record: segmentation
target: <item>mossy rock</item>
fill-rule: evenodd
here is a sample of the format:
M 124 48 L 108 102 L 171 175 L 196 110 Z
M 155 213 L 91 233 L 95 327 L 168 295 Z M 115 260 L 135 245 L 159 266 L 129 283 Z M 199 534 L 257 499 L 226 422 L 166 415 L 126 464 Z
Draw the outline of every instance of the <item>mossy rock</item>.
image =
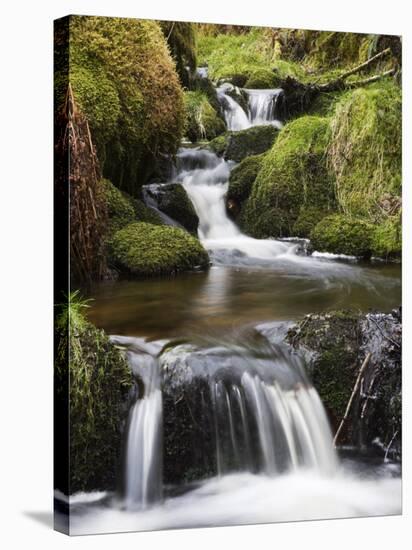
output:
M 101 182 L 106 200 L 108 212 L 109 223 L 108 234 L 109 238 L 117 231 L 129 224 L 136 221 L 143 221 L 156 224 L 162 224 L 162 220 L 155 211 L 145 206 L 143 202 L 130 196 L 126 193 L 121 191 L 108 180 L 104 178 Z
M 226 133 L 224 134 L 219 136 L 209 142 L 208 147 L 210 149 L 219 156 L 223 156 L 225 152 L 227 145 L 229 135 L 230 134 Z
M 365 389 L 362 397 L 356 394 L 337 443 L 342 444 L 374 446 L 377 438 L 386 448 L 391 443 L 391 456 L 400 459 L 401 451 L 401 430 L 402 426 L 401 393 L 402 324 L 399 310 L 393 310 L 390 314 L 374 313 L 362 314 L 356 311 L 340 310 L 308 315 L 288 331 L 286 341 L 297 349 L 310 352 L 308 371 L 313 383 L 327 411 L 332 427 L 335 434 L 344 415 L 358 375 L 366 356 L 370 354 L 363 379 L 367 388 L 374 377 L 373 391 L 373 399 L 369 399 L 365 407 Z M 365 418 L 360 422 L 361 411 Z
M 115 233 L 111 245 L 111 251 L 113 259 L 116 265 L 124 274 L 135 277 L 144 277 L 160 275 L 173 275 L 181 271 L 197 269 L 205 269 L 209 263 L 209 256 L 199 241 L 182 229 L 169 226 L 158 226 L 148 223 L 138 222 L 129 225 Z
M 57 350 L 55 371 L 57 392 L 56 407 L 63 406 L 66 398 L 64 392 L 69 391 L 70 413 L 70 452 L 69 493 L 98 490 L 115 490 L 117 477 L 121 466 L 120 455 L 122 444 L 122 432 L 126 421 L 129 403 L 129 392 L 133 384 L 132 374 L 123 353 L 112 344 L 106 334 L 87 321 L 81 311 L 82 305 L 76 302 L 77 292 L 57 318 L 56 328 Z M 67 472 L 55 475 L 57 487 L 67 487 Z M 62 415 L 68 412 L 61 411 Z
M 344 213 L 353 216 L 364 217 L 374 223 L 382 223 L 389 214 L 381 207 L 382 200 L 389 196 L 394 200 L 398 199 L 401 193 L 401 154 L 402 150 L 401 141 L 402 128 L 401 119 L 402 102 L 400 88 L 391 79 L 365 88 L 359 88 L 345 94 L 337 104 L 331 123 L 332 137 L 327 151 L 328 163 L 335 173 L 338 199 Z
M 186 135 L 190 141 L 195 142 L 202 140 L 211 140 L 226 131 L 226 125 L 218 112 L 212 107 L 206 94 L 200 91 L 187 91 L 185 95 L 186 121 Z
M 229 132 L 211 141 L 208 145 L 210 149 L 220 156 L 224 156 L 225 159 L 239 162 L 248 156 L 261 154 L 268 150 L 273 144 L 279 134 L 279 130 L 275 127 L 271 125 L 264 125 L 248 128 L 248 129 L 235 132 Z
M 69 77 L 75 100 L 89 121 L 93 141 L 97 146 L 97 152 L 104 176 L 111 180 L 118 187 L 138 197 L 140 185 L 144 184 L 156 168 L 157 157 L 162 154 L 175 154 L 183 136 L 185 117 L 183 94 L 176 68 L 159 24 L 155 21 L 121 18 L 82 16 L 70 16 L 70 64 Z M 62 102 L 66 94 L 64 68 L 59 55 L 64 56 L 64 51 L 57 52 L 56 67 L 57 101 Z
M 146 192 L 154 198 L 159 209 L 171 218 L 179 223 L 191 233 L 197 234 L 199 219 L 188 195 L 182 184 L 178 183 L 172 183 L 168 184 L 155 184 L 146 187 Z
M 369 258 L 372 253 L 372 241 L 374 233 L 374 226 L 366 221 L 359 219 L 352 218 L 339 214 L 334 214 L 323 218 L 315 227 L 311 233 L 310 238 L 314 249 L 318 251 L 349 255 L 358 257 Z
M 309 372 L 313 383 L 328 413 L 334 433 L 343 417 L 352 391 L 355 379 L 360 366 L 360 357 L 361 333 L 359 324 L 360 314 L 352 311 L 335 311 L 330 313 L 308 315 L 295 327 L 289 330 L 287 337 L 287 341 L 297 348 L 302 347 L 316 353 L 310 364 Z M 352 430 L 348 423 L 342 438 L 348 440 L 352 436 Z
M 303 208 L 315 207 L 327 212 L 336 209 L 336 202 L 333 177 L 326 166 L 325 151 L 330 139 L 329 119 L 323 117 L 303 116 L 289 123 L 283 128 L 271 149 L 265 156 L 260 170 L 254 183 L 251 195 L 245 205 L 244 218 L 244 229 L 255 237 L 285 237 L 293 235 L 293 227 Z M 274 219 L 271 227 L 269 212 L 275 213 L 288 222 L 286 225 Z M 284 228 L 280 234 L 279 227 Z
M 250 72 L 247 80 L 243 86 L 247 89 L 267 89 L 276 88 L 280 83 L 280 79 L 276 75 L 271 69 L 265 69 L 256 69 Z
M 324 217 L 328 215 L 328 212 L 325 211 L 314 206 L 307 207 L 303 206 L 293 226 L 292 231 L 293 236 L 304 238 L 309 238 L 311 233 L 314 228 Z
M 226 199 L 228 210 L 236 218 L 245 200 L 247 200 L 251 192 L 253 184 L 262 165 L 264 154 L 256 155 L 248 156 L 232 169 L 229 180 L 229 185 Z
M 402 234 L 401 217 L 400 214 L 388 217 L 385 221 L 375 227 L 372 237 L 372 255 L 378 257 L 386 259 L 400 259 L 402 254 Z

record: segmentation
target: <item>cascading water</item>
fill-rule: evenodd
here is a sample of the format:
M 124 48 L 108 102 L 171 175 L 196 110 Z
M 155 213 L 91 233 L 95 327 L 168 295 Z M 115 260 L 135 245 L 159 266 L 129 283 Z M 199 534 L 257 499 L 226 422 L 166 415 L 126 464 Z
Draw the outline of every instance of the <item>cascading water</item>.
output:
M 140 337 L 112 337 L 115 343 L 127 349 L 127 357 L 139 388 L 137 399 L 130 410 L 126 436 L 124 471 L 124 506 L 107 506 L 108 499 L 99 504 L 101 496 L 79 495 L 70 499 L 72 533 L 106 532 L 109 526 L 111 531 L 237 524 L 400 513 L 400 481 L 391 471 L 380 479 L 368 480 L 342 469 L 333 447 L 330 428 L 321 399 L 305 375 L 305 359 L 283 343 L 284 335 L 273 344 L 270 323 L 253 328 L 261 336 L 251 342 L 241 337 L 229 342 L 216 341 L 165 346 L 165 341 L 148 342 Z M 232 164 L 209 150 L 197 148 L 180 148 L 177 155 L 176 170 L 169 183 L 180 182 L 184 187 L 199 217 L 199 238 L 209 251 L 215 268 L 210 271 L 208 282 L 216 301 L 222 301 L 227 273 L 232 269 L 220 266 L 246 266 L 276 265 L 288 280 L 296 276 L 297 286 L 301 280 L 290 265 L 306 265 L 305 278 L 319 276 L 328 288 L 328 266 L 338 264 L 299 256 L 296 245 L 290 242 L 252 239 L 243 234 L 227 215 L 225 201 Z M 283 90 L 236 90 L 230 85 L 224 85 L 216 89 L 229 130 L 236 131 L 264 124 L 280 126 Z M 159 212 L 166 223 L 176 223 L 161 212 L 157 204 L 158 184 L 144 187 L 145 203 Z M 202 308 L 195 315 L 214 312 L 208 292 L 197 298 Z M 352 277 L 359 279 L 359 272 L 339 263 L 339 275 L 349 270 Z M 239 288 L 251 308 L 250 287 Z M 241 93 L 245 110 L 235 99 Z M 208 70 L 200 70 L 197 76 L 206 78 Z M 220 285 L 217 290 L 213 275 L 218 275 Z M 233 304 L 233 292 L 224 299 Z M 250 276 L 255 287 L 256 270 Z M 305 285 L 300 296 L 308 293 Z
M 330 430 L 321 401 L 305 375 L 304 359 L 286 349 L 285 345 L 270 345 L 265 341 L 248 345 L 226 344 L 204 349 L 182 344 L 163 353 L 160 360 L 165 396 L 165 414 L 171 417 L 171 395 L 186 399 L 194 425 L 202 426 L 201 433 L 194 430 L 190 434 L 178 436 L 178 448 L 200 448 L 205 470 L 222 475 L 235 471 L 244 471 L 277 475 L 304 467 L 326 474 L 335 472 L 337 464 Z M 184 428 L 181 417 L 175 417 L 174 422 L 176 433 L 183 434 Z M 196 462 L 195 456 L 186 458 L 188 462 Z M 174 457 L 169 455 L 169 459 L 174 462 Z
M 217 94 L 223 110 L 228 130 L 235 131 L 243 130 L 254 126 L 271 124 L 281 129 L 282 125 L 280 120 L 279 105 L 283 98 L 283 89 L 269 89 L 263 90 L 245 89 L 241 91 L 230 84 L 224 84 L 217 89 Z M 247 100 L 247 111 L 234 99 L 233 95 L 239 95 L 244 94 L 244 100 Z
M 233 163 L 226 161 L 210 151 L 203 149 L 181 148 L 177 156 L 177 172 L 174 180 L 181 182 L 193 204 L 199 219 L 199 236 L 206 247 L 210 250 L 214 260 L 225 263 L 238 256 L 248 257 L 263 260 L 272 260 L 280 256 L 294 254 L 297 245 L 273 240 L 264 240 L 254 239 L 243 234 L 229 218 L 226 211 L 225 196 L 227 192 L 229 175 Z
M 155 346 L 146 345 L 142 339 L 116 337 L 112 339 L 115 343 L 128 346 L 128 362 L 135 377 L 139 382 L 140 390 L 138 398 L 130 410 L 127 436 L 124 480 L 125 492 L 125 504 L 128 509 L 143 509 L 151 504 L 160 500 L 162 496 L 162 395 L 160 383 L 159 365 L 155 354 L 157 350 Z

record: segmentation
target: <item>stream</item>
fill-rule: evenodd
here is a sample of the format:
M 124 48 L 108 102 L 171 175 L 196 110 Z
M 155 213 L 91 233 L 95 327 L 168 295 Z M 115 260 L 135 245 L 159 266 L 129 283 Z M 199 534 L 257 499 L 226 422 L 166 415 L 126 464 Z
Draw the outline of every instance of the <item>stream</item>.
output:
M 131 407 L 125 438 L 123 492 L 78 494 L 70 497 L 71 533 L 76 534 L 209 526 L 397 514 L 401 511 L 400 464 L 334 451 L 326 412 L 305 371 L 306 357 L 291 352 L 282 340 L 289 325 L 307 313 L 342 308 L 388 311 L 401 303 L 401 265 L 375 261 L 363 263 L 354 259 L 321 254 L 307 255 L 304 240 L 259 240 L 244 235 L 226 213 L 225 198 L 232 164 L 202 146 L 180 148 L 172 181 L 182 183 L 199 217 L 199 236 L 213 263 L 207 272 L 184 273 L 174 278 L 108 282 L 94 285 L 89 320 L 109 333 L 116 344 L 125 348 L 134 375 L 144 383 L 144 393 Z M 163 447 L 168 435 L 169 397 L 190 391 L 197 395 L 195 419 L 201 424 L 200 440 L 189 434 L 188 447 L 199 445 L 199 456 L 213 471 L 208 475 L 182 483 L 163 481 L 170 470 Z M 250 108 L 247 114 L 228 92 L 231 88 L 224 84 L 217 91 L 229 129 L 236 131 L 260 124 L 282 125 L 277 112 L 282 90 L 245 90 Z M 177 455 L 174 476 L 198 466 Z M 179 345 L 163 352 L 165 344 L 175 339 Z

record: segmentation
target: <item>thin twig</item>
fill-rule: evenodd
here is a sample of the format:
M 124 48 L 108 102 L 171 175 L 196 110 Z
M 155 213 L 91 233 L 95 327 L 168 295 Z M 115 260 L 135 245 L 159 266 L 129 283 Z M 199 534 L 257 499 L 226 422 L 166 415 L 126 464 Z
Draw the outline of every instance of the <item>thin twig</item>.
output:
M 336 448 L 336 443 L 345 422 L 347 418 L 354 398 L 357 392 L 361 378 L 369 362 L 371 355 L 370 351 L 365 358 L 359 371 L 354 387 L 346 408 L 344 416 L 341 421 L 333 441 L 333 444 Z

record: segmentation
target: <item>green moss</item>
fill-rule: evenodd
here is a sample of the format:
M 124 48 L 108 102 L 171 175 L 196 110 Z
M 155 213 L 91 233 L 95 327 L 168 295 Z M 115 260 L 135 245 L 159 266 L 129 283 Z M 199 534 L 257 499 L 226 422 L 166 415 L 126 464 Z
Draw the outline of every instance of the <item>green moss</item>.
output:
M 325 152 L 330 136 L 329 119 L 320 117 L 303 116 L 286 125 L 281 131 L 277 140 L 265 157 L 261 168 L 253 186 L 252 192 L 245 206 L 244 220 L 245 228 L 248 232 L 257 237 L 268 236 L 290 236 L 293 232 L 293 228 L 302 208 L 314 207 L 326 211 L 332 211 L 336 206 L 332 176 L 326 166 Z M 270 222 L 270 212 L 281 217 L 282 223 L 274 219 Z M 279 227 L 285 228 L 279 233 Z
M 106 200 L 108 211 L 109 224 L 108 231 L 109 240 L 116 231 L 135 221 L 142 221 L 157 224 L 163 223 L 159 215 L 153 210 L 145 206 L 143 202 L 130 196 L 126 193 L 121 191 L 108 180 L 104 178 L 101 182 Z
M 314 248 L 318 251 L 322 251 L 350 255 L 367 258 L 371 256 L 372 248 L 372 240 L 374 229 L 373 225 L 361 219 L 350 218 L 344 215 L 339 214 L 335 214 L 324 218 L 315 226 L 310 237 Z
M 249 156 L 244 159 L 236 166 L 232 170 L 230 175 L 228 192 L 226 198 L 235 200 L 241 203 L 247 199 L 251 192 L 253 184 L 262 165 L 264 157 L 265 154 Z
M 299 215 L 294 224 L 292 230 L 292 235 L 303 238 L 308 238 L 314 228 L 328 213 L 327 211 L 320 209 L 315 206 L 308 206 L 310 207 L 303 206 L 300 211 Z
M 185 230 L 169 226 L 158 226 L 146 223 L 139 222 L 128 225 L 115 234 L 111 245 L 112 249 L 112 255 L 118 267 L 124 272 L 133 276 L 140 277 L 159 275 L 171 275 L 180 271 L 189 270 L 199 267 L 204 268 L 208 265 L 208 255 L 198 240 L 189 234 Z
M 225 159 L 239 162 L 248 156 L 261 154 L 268 150 L 273 144 L 279 134 L 279 130 L 273 126 L 269 125 L 265 125 L 263 126 L 256 126 L 245 130 L 234 132 L 229 132 L 227 138 L 224 154 Z
M 334 66 L 338 65 L 342 67 L 349 65 L 356 65 L 366 60 L 369 56 L 369 50 L 373 40 L 374 35 L 355 33 L 329 32 L 321 31 L 314 34 L 314 42 L 310 52 L 307 57 L 307 61 L 317 67 Z
M 402 251 L 402 237 L 401 216 L 399 214 L 387 218 L 384 222 L 377 226 L 376 226 L 372 236 L 372 254 L 375 256 L 385 258 L 400 258 Z
M 57 392 L 65 392 L 69 380 L 70 418 L 70 493 L 82 491 L 115 489 L 116 470 L 119 466 L 121 443 L 121 426 L 125 418 L 128 392 L 132 385 L 132 375 L 124 356 L 109 340 L 104 331 L 96 329 L 84 316 L 86 303 L 79 298 L 78 291 L 71 294 L 68 304 L 61 307 L 61 311 L 57 318 L 56 329 L 57 344 L 56 378 Z
M 387 214 L 380 204 L 387 196 L 395 198 L 401 194 L 401 89 L 391 81 L 372 86 L 357 89 L 344 95 L 337 105 L 331 124 L 332 136 L 328 150 L 328 163 L 336 175 L 337 196 L 343 212 L 349 215 L 365 217 L 371 221 L 379 223 L 385 220 Z
M 207 95 L 200 91 L 189 91 L 185 93 L 186 121 L 186 135 L 193 143 L 205 139 L 210 140 L 226 131 L 226 126 L 223 120 L 218 114 L 209 102 Z
M 312 381 L 320 396 L 329 414 L 335 431 L 344 414 L 353 386 L 357 371 L 360 367 L 358 358 L 360 342 L 359 314 L 352 311 L 338 311 L 325 314 L 307 316 L 300 324 L 289 332 L 287 340 L 295 346 L 301 346 L 317 352 L 310 367 Z
M 219 156 L 223 156 L 224 153 L 226 149 L 229 136 L 229 134 L 227 133 L 213 139 L 208 145 L 209 148 Z
M 272 36 L 269 29 L 259 28 L 250 28 L 247 32 L 237 33 L 227 33 L 219 32 L 215 34 L 199 34 L 198 49 L 199 65 L 208 64 L 210 77 L 215 80 L 227 80 L 240 87 L 274 87 L 277 81 L 288 76 L 298 77 L 304 75 L 304 70 L 297 64 L 291 61 L 281 60 L 277 58 L 273 45 Z
M 72 16 L 70 20 L 70 80 L 75 98 L 88 119 L 104 175 L 119 187 L 133 194 L 138 194 L 138 188 L 150 175 L 150 171 L 154 170 L 157 156 L 162 153 L 175 154 L 183 134 L 185 116 L 182 91 L 173 61 L 159 25 L 153 21 L 119 18 Z
M 108 210 L 109 223 L 108 234 L 111 235 L 116 231 L 136 220 L 135 211 L 131 202 L 124 194 L 107 179 L 102 179 L 101 184 L 103 187 Z
M 252 89 L 266 89 L 275 88 L 279 83 L 279 78 L 275 75 L 273 71 L 269 69 L 262 68 L 260 69 L 255 69 L 250 72 L 247 80 L 244 85 L 245 88 Z

